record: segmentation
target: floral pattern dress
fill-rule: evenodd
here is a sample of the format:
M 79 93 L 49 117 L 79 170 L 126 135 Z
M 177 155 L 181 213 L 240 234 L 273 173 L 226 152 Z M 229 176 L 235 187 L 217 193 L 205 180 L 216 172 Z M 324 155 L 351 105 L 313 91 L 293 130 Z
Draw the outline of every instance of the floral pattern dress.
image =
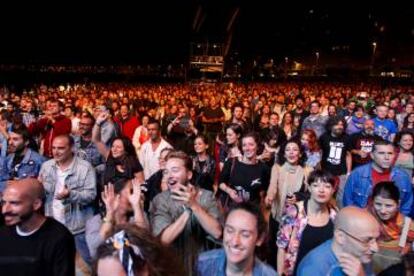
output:
M 286 275 L 293 275 L 295 265 L 298 253 L 301 240 L 302 234 L 308 222 L 308 218 L 304 206 L 304 202 L 308 201 L 300 201 L 293 205 L 288 205 L 285 210 L 282 219 L 281 225 L 279 231 L 277 235 L 277 241 L 276 243 L 278 248 L 285 249 L 286 253 L 285 252 L 284 268 Z M 335 219 L 337 212 L 336 208 L 332 206 L 329 206 L 329 215 L 331 220 Z

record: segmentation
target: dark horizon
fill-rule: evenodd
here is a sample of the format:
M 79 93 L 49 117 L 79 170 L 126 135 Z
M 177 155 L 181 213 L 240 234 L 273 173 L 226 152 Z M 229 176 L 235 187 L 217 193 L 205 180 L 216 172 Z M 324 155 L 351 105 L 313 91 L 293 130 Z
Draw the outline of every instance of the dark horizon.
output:
M 149 6 L 140 5 L 119 7 L 101 4 L 100 10 L 77 6 L 65 7 L 49 10 L 32 10 L 28 11 L 3 9 L 0 28 L 1 35 L 0 52 L 0 64 L 9 63 L 27 64 L 34 63 L 91 64 L 179 64 L 188 62 L 191 41 L 207 41 L 229 44 L 229 56 L 238 53 L 238 58 L 243 61 L 258 59 L 265 61 L 272 58 L 279 64 L 287 57 L 311 63 L 316 52 L 320 53 L 321 61 L 334 62 L 366 63 L 371 58 L 373 41 L 377 43 L 376 60 L 381 63 L 391 63 L 414 64 L 414 9 L 406 5 L 396 4 L 392 7 L 357 7 L 353 5 L 345 5 L 333 7 L 285 7 L 272 5 L 268 3 L 245 3 L 239 4 L 237 0 L 221 3 L 217 1 L 183 1 L 178 4 L 166 3 L 160 1 Z M 232 15 L 234 19 L 230 25 Z

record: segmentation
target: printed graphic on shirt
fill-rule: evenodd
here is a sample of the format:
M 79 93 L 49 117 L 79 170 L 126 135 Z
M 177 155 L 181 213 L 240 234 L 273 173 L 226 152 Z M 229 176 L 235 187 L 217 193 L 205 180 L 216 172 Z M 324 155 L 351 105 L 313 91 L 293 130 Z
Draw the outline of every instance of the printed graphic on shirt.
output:
M 374 146 L 374 141 L 372 140 L 362 140 L 360 141 L 361 149 L 361 150 L 368 153 L 372 152 L 373 144 Z
M 387 140 L 390 133 L 388 129 L 384 126 L 382 125 L 378 125 L 375 129 L 375 134 L 376 134 L 386 140 L 386 138 Z
M 241 186 L 235 186 L 236 191 L 239 197 L 245 202 L 249 201 L 251 197 L 251 193 L 247 191 Z M 257 178 L 253 180 L 252 180 L 250 184 L 250 186 L 253 190 L 256 187 L 260 187 L 262 183 L 261 182 L 261 178 Z
M 345 146 L 343 142 L 334 142 L 332 141 L 329 143 L 330 147 L 329 154 L 327 159 L 327 163 L 328 162 L 334 165 L 339 165 L 341 161 L 341 158 L 343 149 Z

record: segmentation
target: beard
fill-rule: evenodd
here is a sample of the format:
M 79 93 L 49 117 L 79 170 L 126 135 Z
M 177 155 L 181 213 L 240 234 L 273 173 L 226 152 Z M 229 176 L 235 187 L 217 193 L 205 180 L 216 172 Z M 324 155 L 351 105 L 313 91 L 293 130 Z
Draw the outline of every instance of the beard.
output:
M 334 136 L 339 136 L 343 135 L 344 131 L 344 129 L 333 129 L 332 132 Z
M 9 226 L 13 226 L 21 224 L 26 221 L 30 219 L 32 216 L 34 212 L 31 210 L 27 212 L 20 215 L 11 213 L 4 213 L 3 215 L 5 219 L 7 216 L 12 217 L 16 217 L 20 219 L 15 223 L 11 224 L 7 224 L 7 220 L 6 223 L 6 225 Z
M 365 129 L 364 132 L 368 135 L 374 135 L 374 129 Z

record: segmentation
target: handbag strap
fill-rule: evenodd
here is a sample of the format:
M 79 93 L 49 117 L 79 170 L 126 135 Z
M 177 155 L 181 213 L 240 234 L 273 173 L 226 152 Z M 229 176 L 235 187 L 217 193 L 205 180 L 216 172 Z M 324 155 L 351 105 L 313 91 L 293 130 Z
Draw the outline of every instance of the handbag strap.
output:
M 411 222 L 411 218 L 406 216 L 404 218 L 404 223 L 399 242 L 399 247 L 404 248 L 406 244 L 408 233 L 410 226 Z

